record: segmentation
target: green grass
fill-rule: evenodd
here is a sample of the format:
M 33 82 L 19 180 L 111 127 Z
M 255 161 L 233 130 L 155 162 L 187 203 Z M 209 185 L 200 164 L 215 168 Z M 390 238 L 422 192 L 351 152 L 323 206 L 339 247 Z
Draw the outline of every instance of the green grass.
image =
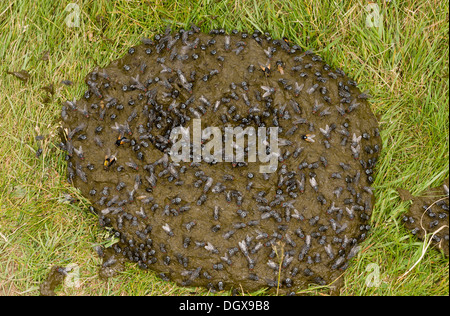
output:
M 64 155 L 55 147 L 58 142 L 57 127 L 61 103 L 67 99 L 80 98 L 85 88 L 82 78 L 97 65 L 104 66 L 125 53 L 128 47 L 137 44 L 143 35 L 150 37 L 171 24 L 177 27 L 188 27 L 191 22 L 200 25 L 203 30 L 222 27 L 229 31 L 257 28 L 271 33 L 276 37 L 286 36 L 304 48 L 314 50 L 332 66 L 342 68 L 360 83 L 360 87 L 372 95 L 372 108 L 380 118 L 383 148 L 375 184 L 377 201 L 374 207 L 371 234 L 362 245 L 362 249 L 343 277 L 342 295 L 449 295 L 449 258 L 430 248 L 419 263 L 405 278 L 400 278 L 421 256 L 423 243 L 409 235 L 401 223 L 401 217 L 410 204 L 399 199 L 396 187 L 406 188 L 415 195 L 431 185 L 440 185 L 449 173 L 449 66 L 448 3 L 444 1 L 377 1 L 382 17 L 382 28 L 366 27 L 366 1 L 274 1 L 270 0 L 198 1 L 93 1 L 54 1 L 2 0 L 0 4 L 0 236 L 0 295 L 39 295 L 38 288 L 52 265 L 77 264 L 80 268 L 81 284 L 80 288 L 61 286 L 56 293 L 60 295 L 208 295 L 207 291 L 197 288 L 181 288 L 172 283 L 159 280 L 153 273 L 140 271 L 134 264 L 127 264 L 125 271 L 106 282 L 98 280 L 97 271 L 100 262 L 92 247 L 97 244 L 108 242 L 108 234 L 97 227 L 95 216 L 87 211 L 88 202 L 66 183 Z M 80 27 L 68 28 L 64 22 L 69 12 L 63 11 L 70 2 L 80 5 Z M 370 263 L 379 267 L 379 285 L 371 287 L 365 284 L 371 276 Z M 5 72 L 26 69 L 32 75 L 26 84 Z M 330 287 L 312 286 L 302 293 L 327 295 Z M 42 145 L 43 153 L 37 160 L 35 153 L 39 145 L 34 138 L 38 134 L 47 136 Z M 40 88 L 54 83 L 56 93 L 46 102 L 48 93 Z M 72 204 L 65 202 L 65 193 L 81 200 Z M 59 83 L 66 78 L 75 84 L 69 88 Z M 40 57 L 49 50 L 49 58 L 46 62 Z

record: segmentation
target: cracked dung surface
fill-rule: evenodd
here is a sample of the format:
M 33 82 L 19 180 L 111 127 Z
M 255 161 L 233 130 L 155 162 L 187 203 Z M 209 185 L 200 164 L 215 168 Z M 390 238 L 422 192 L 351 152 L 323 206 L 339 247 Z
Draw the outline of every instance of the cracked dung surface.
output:
M 154 270 L 163 280 L 172 280 L 183 286 L 203 286 L 213 290 L 242 288 L 247 291 L 278 287 L 288 294 L 312 283 L 329 284 L 339 276 L 359 249 L 358 244 L 367 236 L 373 201 L 371 182 L 381 145 L 376 118 L 371 111 L 366 95 L 340 69 L 333 69 L 314 54 L 284 40 L 274 40 L 267 34 L 233 32 L 229 35 L 220 29 L 204 35 L 195 29 L 174 33 L 167 32 L 130 49 L 126 55 L 102 69 L 96 69 L 85 78 L 89 88 L 82 99 L 65 102 L 62 112 L 63 126 L 66 131 L 65 148 L 67 152 L 69 181 L 89 199 L 98 212 L 100 225 L 112 227 L 120 241 L 115 244 L 111 262 L 124 257 L 139 264 L 140 268 Z M 191 127 L 194 118 L 201 118 L 203 126 L 279 127 L 279 137 L 288 141 L 280 149 L 278 169 L 272 174 L 259 174 L 259 163 L 203 162 L 196 164 L 182 162 L 175 164 L 167 154 L 170 147 L 169 132 L 176 126 Z M 262 86 L 276 89 L 268 92 Z

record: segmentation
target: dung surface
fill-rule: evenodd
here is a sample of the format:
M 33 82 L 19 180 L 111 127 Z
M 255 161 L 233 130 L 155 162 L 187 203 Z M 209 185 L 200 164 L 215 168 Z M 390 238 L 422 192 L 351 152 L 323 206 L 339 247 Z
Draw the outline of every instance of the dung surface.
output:
M 359 249 L 358 244 L 367 236 L 373 201 L 372 188 L 373 172 L 381 146 L 377 123 L 364 94 L 357 88 L 357 84 L 338 69 L 333 69 L 314 54 L 284 40 L 274 40 L 268 34 L 214 31 L 204 34 L 195 29 L 174 33 L 167 32 L 130 49 L 126 55 L 103 69 L 96 69 L 86 77 L 88 89 L 82 99 L 66 102 L 61 113 L 65 130 L 69 180 L 92 202 L 98 212 L 100 225 L 112 227 L 120 241 L 113 246 L 114 253 L 105 266 L 123 257 L 138 263 L 141 268 L 155 270 L 163 280 L 172 280 L 183 286 L 203 286 L 213 290 L 236 288 L 252 291 L 263 288 L 277 288 L 281 291 L 292 292 L 312 284 L 328 284 L 340 276 Z M 278 127 L 281 140 L 278 169 L 273 173 L 259 174 L 259 163 L 206 162 L 196 163 L 186 162 L 174 163 L 169 156 L 171 130 L 178 125 L 191 128 L 195 118 L 202 119 L 202 127 Z
M 449 256 L 449 180 L 448 177 L 442 186 L 428 189 L 419 196 L 413 196 L 406 190 L 402 189 L 398 189 L 402 200 L 412 200 L 412 204 L 409 210 L 403 217 L 403 222 L 406 228 L 414 235 L 423 241 L 425 234 L 432 238 L 431 243 L 437 249 L 442 250 L 447 257 Z

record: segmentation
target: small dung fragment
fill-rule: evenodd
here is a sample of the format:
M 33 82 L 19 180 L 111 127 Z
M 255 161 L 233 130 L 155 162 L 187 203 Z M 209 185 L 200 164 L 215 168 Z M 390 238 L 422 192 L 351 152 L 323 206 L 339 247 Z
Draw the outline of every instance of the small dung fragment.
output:
M 409 191 L 401 188 L 397 189 L 400 197 L 403 201 L 412 200 L 412 204 L 407 213 L 402 215 L 402 222 L 409 231 L 418 238 L 423 240 L 426 235 L 432 238 L 431 243 L 433 247 L 443 251 L 446 256 L 449 257 L 449 179 L 447 178 L 441 186 L 426 189 L 420 196 L 412 196 Z
M 19 71 L 11 71 L 13 72 L 7 71 L 7 74 L 13 75 L 14 76 L 20 80 L 24 82 L 27 82 L 29 80 L 30 76 L 30 75 L 26 70 L 23 70 Z
M 39 288 L 41 297 L 42 296 L 56 296 L 56 293 L 54 291 L 56 287 L 62 284 L 64 280 L 67 275 L 67 271 L 63 267 L 57 266 L 53 266 L 50 271 L 46 279 L 43 283 L 41 283 Z

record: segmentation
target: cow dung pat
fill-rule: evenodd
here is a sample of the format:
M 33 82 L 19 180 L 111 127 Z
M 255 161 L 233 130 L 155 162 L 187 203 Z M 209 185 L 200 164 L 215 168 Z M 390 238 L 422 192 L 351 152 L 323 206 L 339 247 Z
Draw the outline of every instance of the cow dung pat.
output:
M 195 28 L 157 35 L 153 40 L 144 38 L 141 45 L 130 48 L 126 54 L 103 69 L 97 68 L 85 77 L 88 88 L 81 100 L 67 101 L 62 108 L 62 123 L 65 131 L 64 146 L 67 151 L 68 179 L 97 209 L 100 226 L 110 226 L 120 241 L 112 247 L 115 253 L 112 264 L 119 256 L 135 262 L 143 269 L 154 270 L 163 280 L 171 280 L 183 286 L 203 286 L 213 291 L 236 288 L 252 291 L 267 287 L 290 294 L 313 283 L 324 285 L 336 280 L 359 250 L 358 244 L 367 237 L 373 200 L 371 184 L 374 180 L 374 170 L 381 147 L 377 121 L 367 101 L 368 96 L 341 70 L 332 68 L 318 56 L 284 39 L 272 39 L 269 34 L 216 30 L 206 34 Z M 224 135 L 224 127 L 260 128 L 277 127 L 280 147 L 276 172 L 260 173 L 262 163 L 243 161 L 220 162 L 212 160 L 174 162 L 169 154 L 173 141 L 169 136 L 175 127 L 182 126 L 192 132 L 194 119 L 201 119 L 202 128 L 219 127 Z M 247 149 L 236 147 L 236 155 L 240 148 L 247 159 Z

